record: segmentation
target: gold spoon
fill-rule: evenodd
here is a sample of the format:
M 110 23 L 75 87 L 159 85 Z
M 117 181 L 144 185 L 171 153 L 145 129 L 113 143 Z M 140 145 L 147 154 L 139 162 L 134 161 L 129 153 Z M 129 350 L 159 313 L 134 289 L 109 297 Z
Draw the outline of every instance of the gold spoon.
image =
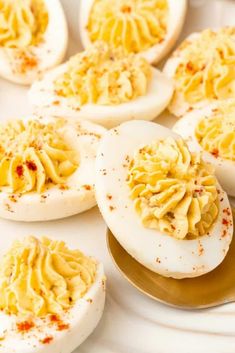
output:
M 127 280 L 140 291 L 155 300 L 175 307 L 189 309 L 201 309 L 216 306 L 235 301 L 235 237 L 234 237 L 227 255 L 221 265 L 211 272 L 202 276 L 190 279 L 183 279 L 179 280 L 171 278 L 167 278 L 157 274 L 146 268 L 138 262 L 124 250 L 112 234 L 109 229 L 107 232 L 107 242 L 110 253 L 115 264 Z

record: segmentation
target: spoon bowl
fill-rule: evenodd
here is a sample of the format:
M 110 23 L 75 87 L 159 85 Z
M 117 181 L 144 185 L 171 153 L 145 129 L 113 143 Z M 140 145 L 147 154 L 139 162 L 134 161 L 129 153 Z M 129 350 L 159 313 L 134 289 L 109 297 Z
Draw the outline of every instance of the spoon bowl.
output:
M 235 301 L 235 239 L 233 238 L 230 248 L 223 262 L 214 270 L 204 275 L 195 278 L 177 279 L 164 277 L 148 269 L 138 262 L 130 255 L 126 251 L 118 242 L 109 229 L 107 231 L 107 245 L 112 258 L 117 267 L 125 278 L 135 287 L 143 293 L 155 300 L 168 305 L 180 308 L 189 309 L 200 309 L 212 307 Z

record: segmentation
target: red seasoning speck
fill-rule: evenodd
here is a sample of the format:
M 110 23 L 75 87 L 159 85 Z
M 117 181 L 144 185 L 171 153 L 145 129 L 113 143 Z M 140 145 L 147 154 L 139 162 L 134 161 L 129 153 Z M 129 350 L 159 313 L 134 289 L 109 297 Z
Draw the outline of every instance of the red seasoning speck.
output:
M 50 321 L 53 322 L 57 322 L 55 323 L 60 322 L 60 319 L 58 315 L 54 314 L 53 314 L 51 315 L 50 316 Z
M 53 337 L 52 336 L 48 336 L 46 337 L 42 340 L 39 341 L 43 344 L 50 344 L 53 339 Z
M 37 168 L 36 164 L 32 161 L 26 161 L 26 165 L 28 169 L 32 171 L 36 171 L 37 169 Z
M 220 157 L 219 156 L 219 150 L 215 148 L 215 149 L 212 150 L 211 154 L 216 158 Z
M 199 241 L 199 249 L 198 247 L 199 256 L 200 256 L 204 253 L 204 249 L 201 243 Z
M 127 5 L 123 5 L 121 9 L 121 12 L 126 13 L 131 13 L 132 9 L 131 7 Z
M 223 238 L 227 235 L 227 231 L 225 230 L 223 230 L 221 237 Z
M 24 321 L 17 323 L 17 328 L 19 332 L 27 332 L 32 329 L 35 325 L 32 321 Z
M 231 213 L 229 209 L 230 208 L 225 208 L 227 209 L 223 209 L 223 213 L 228 215 L 229 217 L 231 214 Z
M 69 328 L 69 324 L 61 323 L 60 322 L 57 326 L 57 331 L 59 331 L 68 330 Z
M 18 177 L 22 177 L 24 173 L 24 170 L 22 165 L 18 165 L 16 168 L 16 172 L 18 176 Z
M 92 189 L 91 185 L 83 185 L 83 188 L 88 191 Z
M 51 322 L 56 324 L 57 326 L 57 331 L 61 331 L 69 329 L 69 324 L 64 323 L 60 318 L 58 315 L 54 314 L 50 315 L 50 318 L 49 318 Z
M 229 225 L 229 221 L 227 219 L 223 218 L 222 220 L 222 224 L 228 226 Z

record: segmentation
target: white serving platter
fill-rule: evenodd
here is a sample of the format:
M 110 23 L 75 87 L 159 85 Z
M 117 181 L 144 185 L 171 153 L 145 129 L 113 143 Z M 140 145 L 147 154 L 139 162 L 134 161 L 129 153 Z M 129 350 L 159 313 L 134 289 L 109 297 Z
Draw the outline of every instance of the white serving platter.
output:
M 199 311 L 186 311 L 174 309 L 158 303 L 146 297 L 135 289 L 121 276 L 112 263 L 106 247 L 105 234 L 105 225 L 96 207 L 90 211 L 78 216 L 63 220 L 43 223 L 18 223 L 0 220 L 0 250 L 10 244 L 14 238 L 32 234 L 38 236 L 45 235 L 66 240 L 69 245 L 80 248 L 89 254 L 95 256 L 104 263 L 108 280 L 107 291 L 107 300 L 104 315 L 98 327 L 90 337 L 75 353 L 212 353 L 235 353 L 235 304 L 230 304 L 214 309 Z M 224 25 L 235 25 L 235 0 L 190 0 L 188 14 L 182 38 L 193 31 L 211 27 L 215 28 Z M 30 113 L 30 108 L 27 101 L 27 88 L 22 87 L 0 80 L 0 121 L 10 117 L 20 117 Z M 69 55 L 81 50 L 78 31 L 78 22 L 79 0 L 62 0 L 70 28 L 70 36 Z M 170 126 L 175 119 L 164 114 L 157 120 L 165 125 Z

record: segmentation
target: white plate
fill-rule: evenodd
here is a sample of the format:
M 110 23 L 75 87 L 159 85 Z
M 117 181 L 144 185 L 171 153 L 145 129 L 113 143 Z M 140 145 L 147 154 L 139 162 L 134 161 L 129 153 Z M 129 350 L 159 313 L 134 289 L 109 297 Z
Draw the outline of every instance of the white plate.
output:
M 105 241 L 105 226 L 97 209 L 93 209 L 85 214 L 60 221 L 34 224 L 15 223 L 0 220 L 0 248 L 3 243 L 10 244 L 13 238 L 33 234 L 38 236 L 45 235 L 66 239 L 69 244 L 78 247 L 90 254 L 95 256 L 104 262 L 108 279 L 107 302 L 103 319 L 94 333 L 75 353 L 174 353 L 178 352 L 185 353 L 235 353 L 235 304 L 231 304 L 218 308 L 208 310 L 193 312 L 173 309 L 158 303 L 142 295 L 128 284 L 121 276 L 112 263 L 107 251 Z M 235 0 L 191 0 L 186 24 L 183 37 L 193 31 L 209 27 L 217 27 L 223 25 L 234 24 L 235 12 Z M 30 112 L 26 97 L 27 89 L 0 80 L 0 120 L 9 117 L 17 117 Z M 71 39 L 69 53 L 73 53 L 81 49 L 78 33 L 78 0 L 63 0 L 70 27 Z M 170 126 L 173 120 L 168 117 L 162 116 L 159 120 L 166 125 Z

